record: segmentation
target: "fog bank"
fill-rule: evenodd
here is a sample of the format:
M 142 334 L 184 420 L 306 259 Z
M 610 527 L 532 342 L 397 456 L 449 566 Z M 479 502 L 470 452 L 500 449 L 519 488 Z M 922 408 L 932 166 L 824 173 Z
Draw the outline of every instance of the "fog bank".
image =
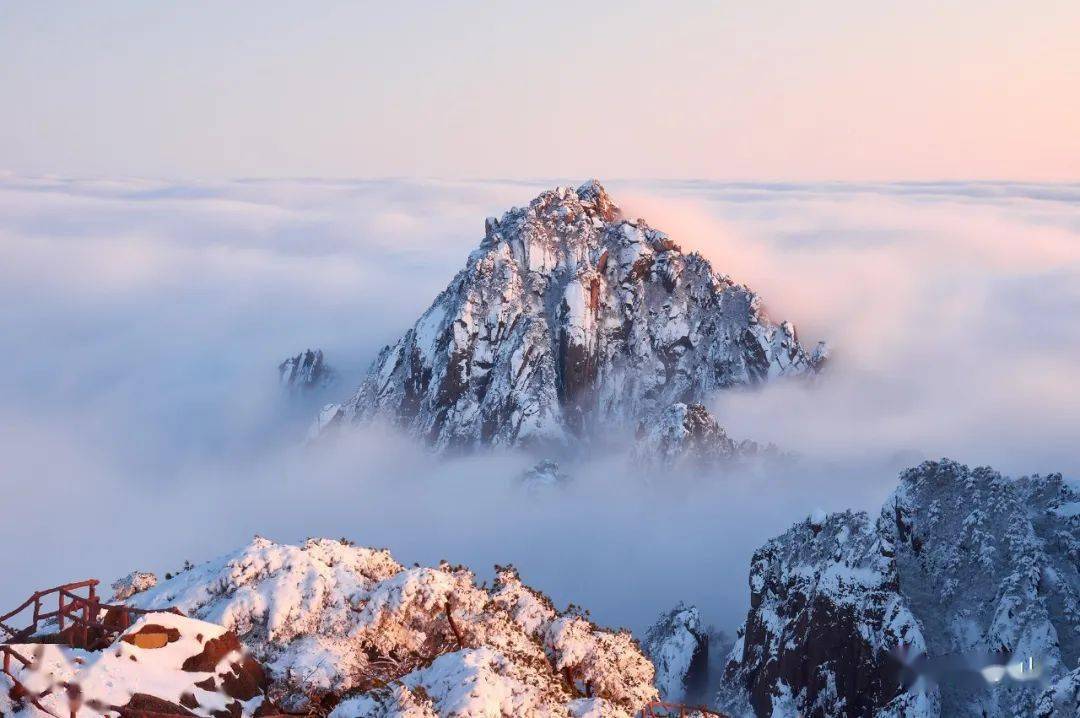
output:
M 760 292 L 774 317 L 794 320 L 804 340 L 828 339 L 835 353 L 827 374 L 812 385 L 785 383 L 717 396 L 712 407 L 734 437 L 770 441 L 801 454 L 802 460 L 734 475 L 635 474 L 624 456 L 599 456 L 566 467 L 575 479 L 566 491 L 527 495 L 513 481 L 529 461 L 513 453 L 444 461 L 379 428 L 306 448 L 300 443 L 310 412 L 277 391 L 276 364 L 306 347 L 321 347 L 344 379 L 325 399 L 343 398 L 379 348 L 403 332 L 458 270 L 483 234 L 483 217 L 525 202 L 552 182 L 491 182 L 274 180 L 183 185 L 141 180 L 8 177 L 0 178 L 0 357 L 0 450 L 4 463 L 0 607 L 13 605 L 37 588 L 90 575 L 109 580 L 134 568 L 162 572 L 230 550 L 258 533 L 283 542 L 324 534 L 389 547 L 402 562 L 464 561 L 486 577 L 493 562 L 517 564 L 526 580 L 562 602 L 583 604 L 602 622 L 642 630 L 660 611 L 683 599 L 698 603 L 706 619 L 731 630 L 745 612 L 747 565 L 753 549 L 817 507 L 875 509 L 894 485 L 897 470 L 924 457 L 948 456 L 1017 473 L 1080 470 L 1074 442 L 1080 423 L 1080 384 L 1074 376 L 1080 349 L 1080 186 L 1007 184 L 789 185 L 612 182 L 607 187 L 627 208 Z

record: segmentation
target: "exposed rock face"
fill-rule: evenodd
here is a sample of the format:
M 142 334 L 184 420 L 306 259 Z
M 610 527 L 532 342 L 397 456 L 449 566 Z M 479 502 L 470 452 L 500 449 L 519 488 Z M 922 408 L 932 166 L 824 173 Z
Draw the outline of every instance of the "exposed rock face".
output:
M 719 702 L 730 711 L 770 715 L 980 716 L 990 718 L 1032 714 L 1069 699 L 1066 671 L 1080 661 L 1080 494 L 1056 475 L 1008 479 L 988 468 L 972 469 L 947 460 L 927 463 L 902 473 L 900 485 L 873 523 L 865 514 L 847 512 L 808 520 L 768 543 L 754 555 L 751 571 L 751 610 L 727 665 Z M 908 685 L 921 672 L 940 680 Z M 1045 681 L 1056 681 L 1062 690 L 1043 693 Z
M 286 708 L 309 709 L 314 697 L 327 709 L 343 699 L 338 716 L 565 715 L 589 705 L 596 715 L 628 716 L 655 697 L 652 666 L 628 632 L 606 631 L 576 613 L 557 611 L 544 595 L 524 585 L 513 568 L 499 568 L 493 588 L 479 587 L 472 573 L 463 567 L 403 568 L 384 550 L 357 547 L 334 540 L 312 540 L 300 547 L 281 545 L 260 538 L 236 553 L 196 567 L 134 597 L 132 604 L 144 607 L 175 606 L 187 614 L 211 620 L 233 629 L 267 668 L 273 693 Z
M 890 547 L 880 540 L 866 514 L 848 512 L 804 521 L 753 554 L 750 577 L 751 609 L 729 659 L 719 700 L 721 707 L 740 715 L 787 715 L 786 709 L 808 716 L 868 715 L 901 697 L 900 664 L 892 654 L 903 643 L 921 651 L 923 643 L 920 627 L 897 592 L 898 582 Z
M 645 650 L 653 662 L 656 669 L 656 686 L 663 700 L 679 703 L 699 703 L 708 678 L 709 638 L 702 629 L 697 607 L 679 604 L 676 608 L 661 617 L 648 631 L 644 643 Z
M 278 367 L 280 384 L 284 389 L 300 392 L 329 387 L 336 381 L 336 373 L 330 366 L 326 364 L 321 350 L 312 350 L 308 349 L 293 357 L 287 358 Z
M 527 206 L 487 220 L 485 237 L 464 268 L 406 334 L 380 354 L 362 385 L 347 402 L 322 414 L 319 426 L 383 417 L 401 425 L 438 448 L 470 449 L 485 445 L 564 444 L 587 438 L 601 427 L 609 434 L 620 430 L 630 437 L 640 421 L 656 416 L 674 403 L 699 401 L 715 390 L 760 382 L 779 376 L 813 373 L 825 358 L 824 346 L 810 354 L 800 345 L 793 325 L 769 321 L 756 294 L 718 273 L 698 254 L 684 254 L 670 238 L 639 220 L 626 220 L 598 182 L 592 181 L 575 190 L 563 187 L 542 193 Z
M 668 463 L 688 459 L 699 462 L 708 462 L 733 459 L 737 452 L 736 442 L 729 438 L 724 430 L 702 404 L 687 404 L 679 402 L 668 407 L 655 422 L 642 422 L 638 431 L 640 439 L 636 448 L 638 454 Z

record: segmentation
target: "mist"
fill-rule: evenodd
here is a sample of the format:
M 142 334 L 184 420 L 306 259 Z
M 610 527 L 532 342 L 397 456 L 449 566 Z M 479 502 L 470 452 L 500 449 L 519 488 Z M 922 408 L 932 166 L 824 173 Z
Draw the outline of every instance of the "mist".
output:
M 607 185 L 617 202 L 761 294 L 773 318 L 794 321 L 805 343 L 828 339 L 833 352 L 827 372 L 812 383 L 781 382 L 713 397 L 712 408 L 733 437 L 774 443 L 800 458 L 727 472 L 639 470 L 620 452 L 568 462 L 573 480 L 565 490 L 525 493 L 514 480 L 535 458 L 509 452 L 453 459 L 439 458 L 381 426 L 305 446 L 302 439 L 317 402 L 344 399 L 379 349 L 402 334 L 460 268 L 483 236 L 483 221 L 559 182 L 261 180 L 186 184 L 132 179 L 79 179 L 0 176 L 0 357 L 0 454 L 3 458 L 0 607 L 13 606 L 36 589 L 89 576 L 110 580 L 135 568 L 161 573 L 232 550 L 259 534 L 285 543 L 326 535 L 389 548 L 402 563 L 462 562 L 488 579 L 493 563 L 515 563 L 526 581 L 564 603 L 580 603 L 600 622 L 641 630 L 681 599 L 698 604 L 706 621 L 731 631 L 746 613 L 748 563 L 753 549 L 817 508 L 877 510 L 903 467 L 941 455 L 1018 474 L 1078 471 L 1080 321 L 1080 186 L 995 183 L 778 185 L 691 182 L 612 182 Z M 306 348 L 320 347 L 343 378 L 333 390 L 300 404 L 277 388 L 277 363 Z

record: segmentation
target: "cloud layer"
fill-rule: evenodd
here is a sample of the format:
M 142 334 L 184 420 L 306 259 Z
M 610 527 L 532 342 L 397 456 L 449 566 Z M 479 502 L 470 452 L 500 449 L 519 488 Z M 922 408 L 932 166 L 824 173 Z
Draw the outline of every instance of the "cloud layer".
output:
M 793 319 L 806 339 L 828 338 L 835 356 L 828 375 L 812 386 L 783 384 L 716 397 L 715 410 L 734 436 L 770 440 L 804 454 L 802 462 L 736 476 L 633 475 L 621 457 L 595 457 L 570 468 L 577 481 L 563 494 L 524 496 L 511 482 L 528 460 L 514 454 L 440 462 L 395 436 L 369 432 L 313 450 L 298 445 L 310 407 L 297 408 L 276 392 L 276 362 L 306 347 L 320 346 L 346 377 L 343 395 L 381 345 L 396 338 L 443 288 L 482 235 L 482 217 L 525 202 L 550 183 L 278 180 L 181 185 L 137 180 L 78 180 L 8 176 L 0 178 L 0 357 L 0 445 L 7 520 L 0 525 L 5 576 L 0 607 L 48 584 L 90 575 L 109 578 L 135 568 L 164 571 L 226 550 L 258 533 L 289 542 L 311 535 L 340 535 L 391 548 L 402 561 L 515 562 L 532 584 L 592 609 L 599 620 L 641 629 L 661 610 L 684 598 L 700 604 L 707 619 L 731 628 L 745 611 L 747 565 L 752 548 L 815 508 L 874 508 L 894 485 L 895 470 L 923 456 L 947 455 L 1017 473 L 1080 470 L 1073 442 L 1080 423 L 1080 382 L 1074 377 L 1080 348 L 1080 186 L 1007 184 L 771 185 L 692 183 L 617 183 L 608 188 L 627 208 L 713 260 L 715 268 L 759 290 L 774 317 Z

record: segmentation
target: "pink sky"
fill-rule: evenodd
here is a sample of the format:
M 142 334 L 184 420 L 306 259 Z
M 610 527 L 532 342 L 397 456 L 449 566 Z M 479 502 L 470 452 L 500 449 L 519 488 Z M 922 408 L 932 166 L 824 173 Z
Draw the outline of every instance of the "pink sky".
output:
M 0 169 L 34 173 L 176 176 L 694 177 L 720 179 L 971 179 L 1078 180 L 1080 174 L 1080 5 L 1076 0 L 1004 0 L 761 2 L 571 3 L 341 3 L 257 2 L 168 4 L 115 0 L 97 3 L 43 2 L 4 5 L 0 18 Z

